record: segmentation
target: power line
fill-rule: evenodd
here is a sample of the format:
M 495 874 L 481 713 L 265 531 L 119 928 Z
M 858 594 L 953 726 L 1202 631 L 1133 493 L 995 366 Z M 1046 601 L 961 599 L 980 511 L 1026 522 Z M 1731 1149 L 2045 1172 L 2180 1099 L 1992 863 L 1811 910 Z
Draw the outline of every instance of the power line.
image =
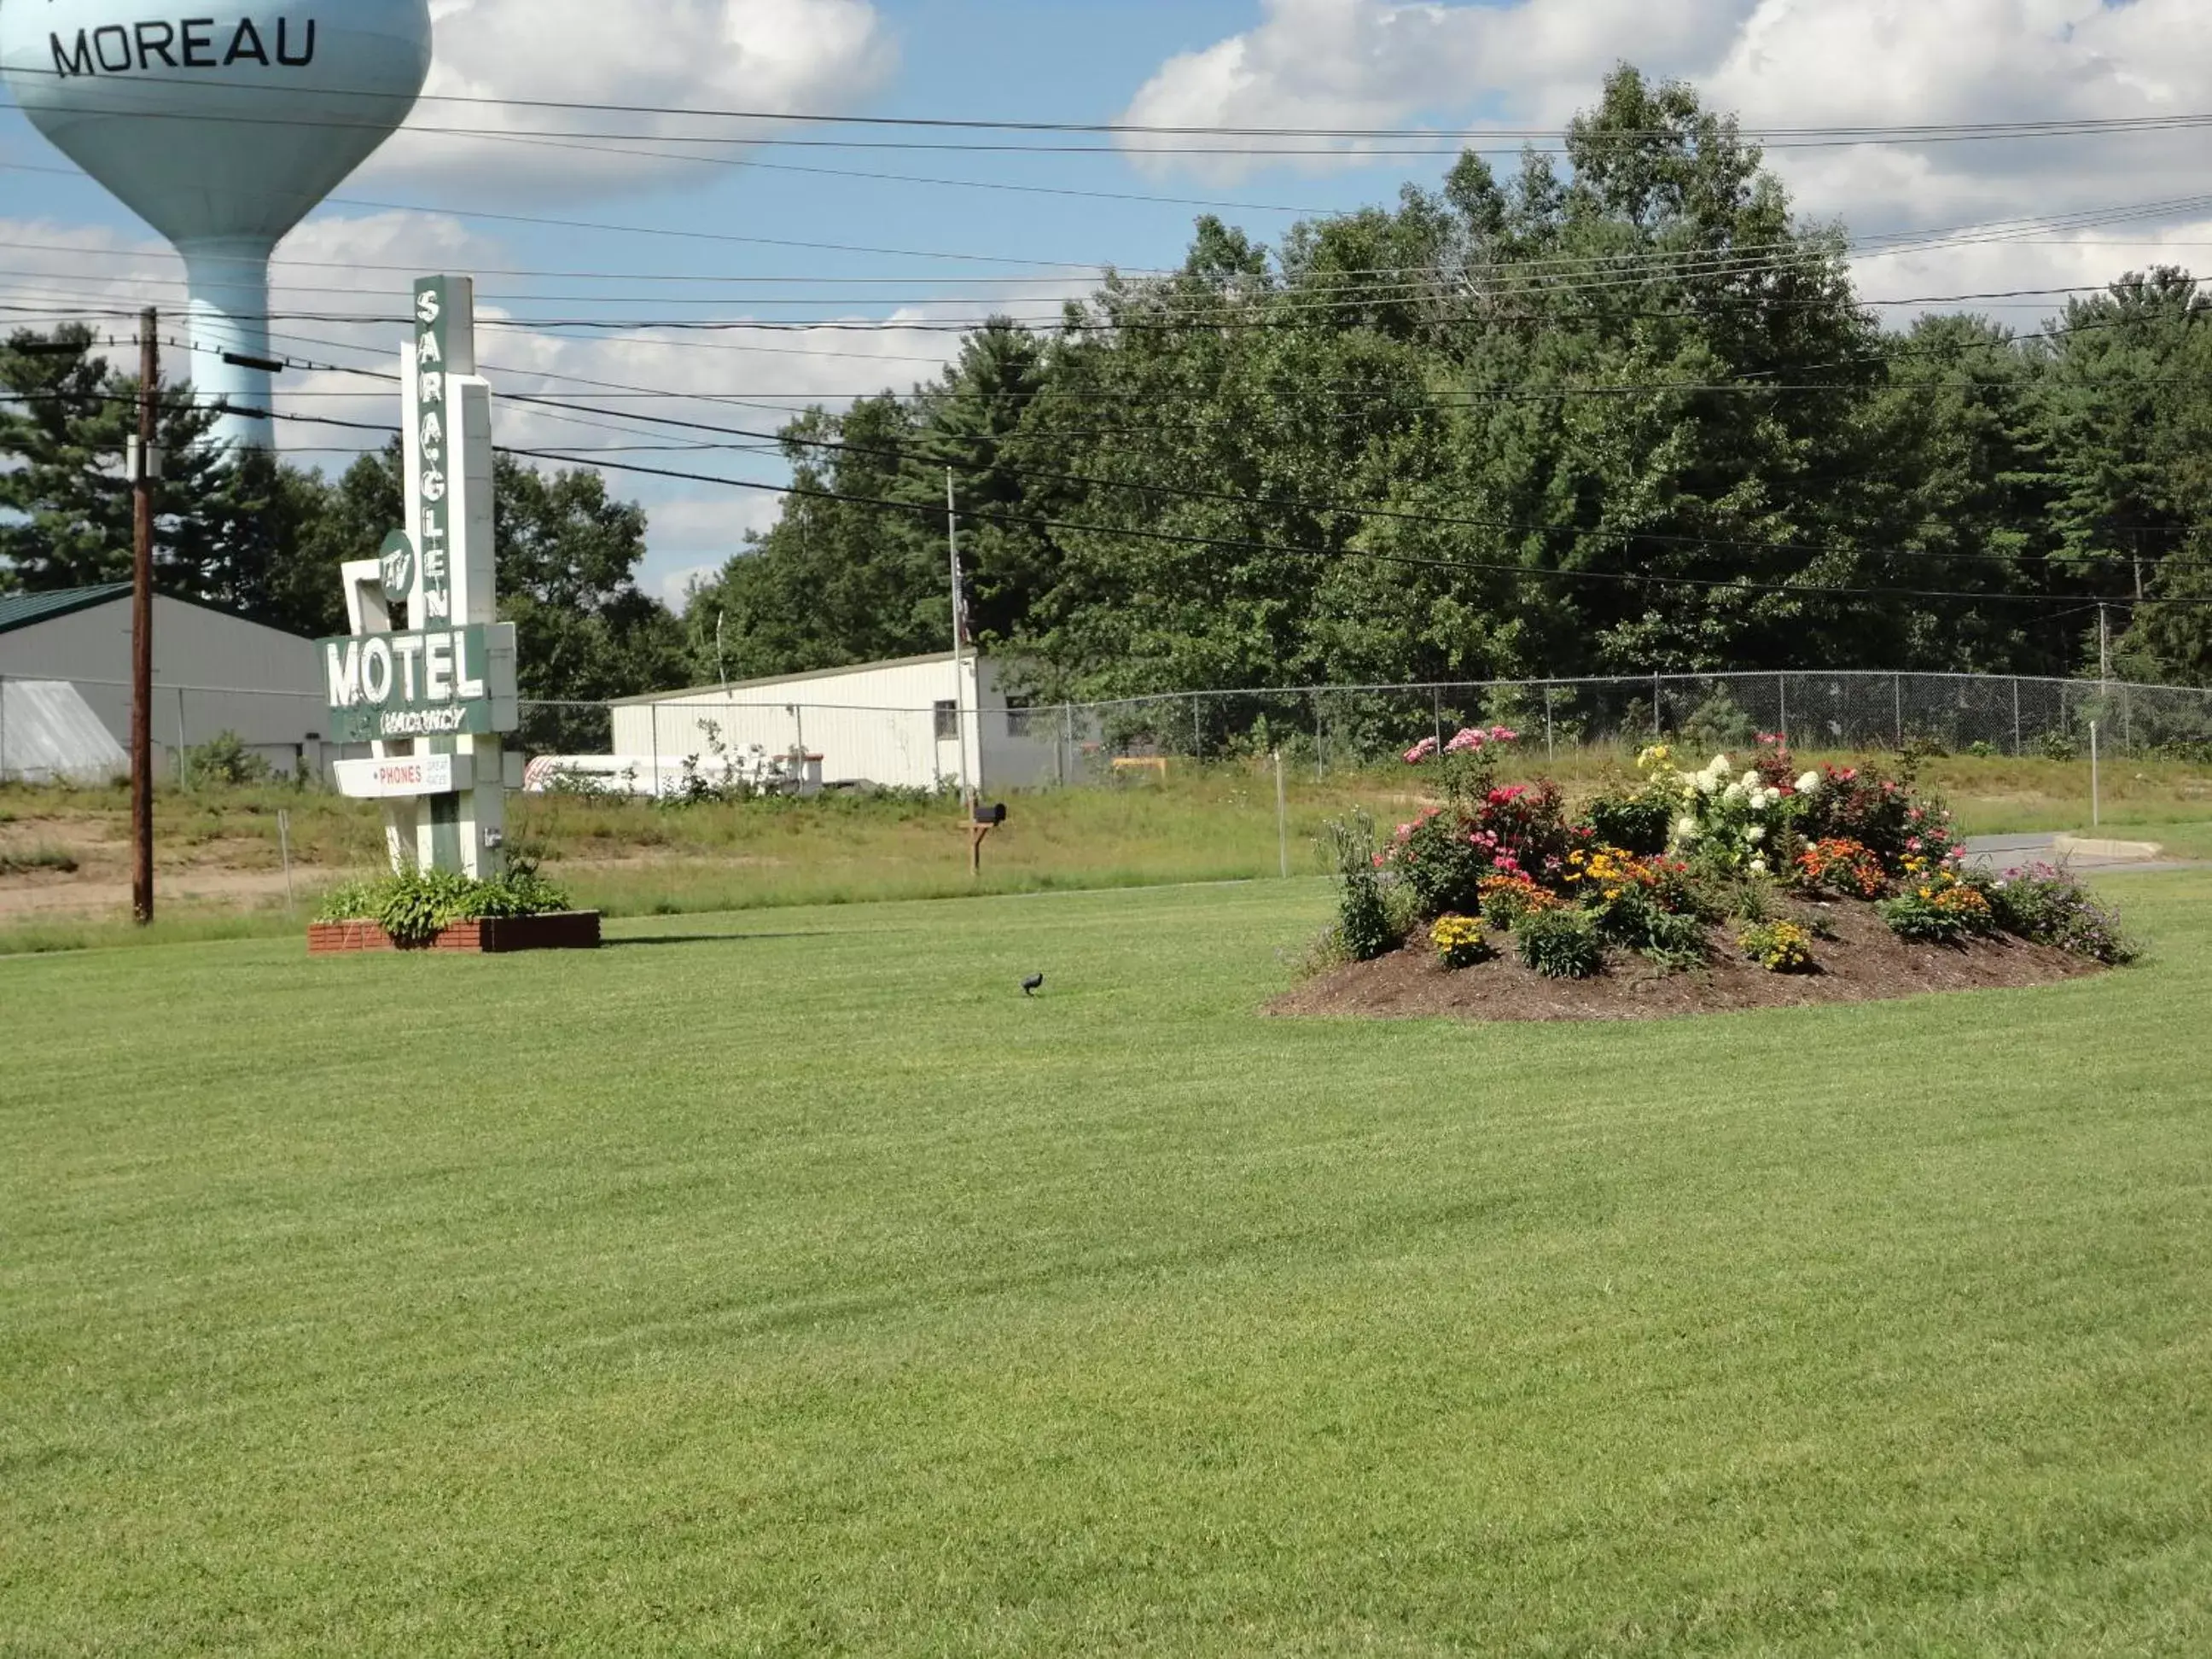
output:
M 968 252 L 896 248 L 756 236 L 696 228 L 624 225 L 554 216 L 380 201 L 367 198 L 332 196 L 324 198 L 323 205 L 364 208 L 371 210 L 442 215 L 458 218 L 635 236 L 875 256 L 937 259 L 959 263 L 1094 271 L 1101 268 L 1101 262 L 1013 258 Z M 68 178 L 89 184 L 98 183 L 79 169 L 10 161 L 0 163 L 0 169 Z M 204 183 L 195 186 L 210 193 L 258 198 L 272 194 Z
M 830 125 L 878 129 L 1006 132 L 1123 137 L 1240 137 L 1257 139 L 1413 140 L 1456 143 L 1470 137 L 1529 143 L 1562 137 L 1561 128 L 1489 128 L 1464 132 L 1417 127 L 1177 125 L 1133 123 L 1018 120 L 1003 118 L 856 115 L 834 112 L 753 110 L 423 93 L 415 103 L 761 123 L 779 126 Z M 1731 137 L 1771 148 L 1829 147 L 1879 143 L 1918 143 L 2158 133 L 2212 127 L 2212 113 L 2177 112 L 2142 116 L 2045 118 L 2008 121 L 1832 125 L 1745 128 L 1731 121 L 1723 129 Z M 1704 135 L 1675 128 L 1593 129 L 1585 126 L 1582 137 L 1589 143 L 1696 140 Z M 373 99 L 381 109 L 392 102 L 388 89 L 316 86 L 319 99 Z M 140 73 L 131 78 L 140 84 L 198 84 L 190 78 Z M 54 80 L 72 78 L 31 64 L 14 67 L 10 73 Z M 244 90 L 289 94 L 290 88 L 248 84 Z M 733 142 L 774 143 L 773 135 L 738 135 Z

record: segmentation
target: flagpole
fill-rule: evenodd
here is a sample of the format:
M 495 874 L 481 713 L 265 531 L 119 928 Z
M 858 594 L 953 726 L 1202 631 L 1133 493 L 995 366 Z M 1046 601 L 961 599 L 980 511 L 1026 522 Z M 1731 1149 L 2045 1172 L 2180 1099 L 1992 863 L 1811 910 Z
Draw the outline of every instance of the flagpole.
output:
M 952 470 L 948 466 L 945 474 L 955 686 L 956 736 L 959 750 L 960 784 L 963 805 L 972 806 L 980 796 L 980 775 L 972 781 L 969 761 L 965 659 L 966 643 L 965 610 L 957 537 L 957 525 Z M 976 774 L 980 775 L 980 712 Z

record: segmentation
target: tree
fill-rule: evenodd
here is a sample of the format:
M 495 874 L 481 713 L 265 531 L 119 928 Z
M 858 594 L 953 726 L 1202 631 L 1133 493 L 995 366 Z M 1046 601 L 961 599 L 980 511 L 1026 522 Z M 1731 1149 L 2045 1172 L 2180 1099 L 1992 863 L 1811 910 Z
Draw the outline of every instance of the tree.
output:
M 94 355 L 92 331 L 72 323 L 46 335 L 19 330 L 0 349 L 0 556 L 14 584 L 35 591 L 130 580 L 134 566 L 131 489 L 123 472 L 126 442 L 137 432 L 138 384 Z M 167 387 L 157 414 L 157 439 L 167 453 L 154 548 L 156 582 L 170 591 L 201 596 L 209 573 L 235 557 L 234 534 L 241 516 L 232 474 L 221 455 L 202 441 L 213 417 L 191 402 L 188 388 Z

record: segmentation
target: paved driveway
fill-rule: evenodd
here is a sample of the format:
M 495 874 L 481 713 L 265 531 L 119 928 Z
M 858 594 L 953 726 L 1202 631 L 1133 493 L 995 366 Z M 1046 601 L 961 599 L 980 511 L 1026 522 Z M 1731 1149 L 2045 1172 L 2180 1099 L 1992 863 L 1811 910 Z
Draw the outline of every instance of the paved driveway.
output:
M 2000 869 L 2039 862 L 2063 864 L 2080 873 L 2166 871 L 2203 867 L 2187 861 L 2127 859 L 2089 855 L 2077 852 L 2062 860 L 2055 847 L 2056 836 L 2046 832 L 1968 838 L 1966 843 L 1970 864 L 1987 865 Z M 2154 840 L 2154 831 L 2112 831 L 2124 840 L 2133 834 Z

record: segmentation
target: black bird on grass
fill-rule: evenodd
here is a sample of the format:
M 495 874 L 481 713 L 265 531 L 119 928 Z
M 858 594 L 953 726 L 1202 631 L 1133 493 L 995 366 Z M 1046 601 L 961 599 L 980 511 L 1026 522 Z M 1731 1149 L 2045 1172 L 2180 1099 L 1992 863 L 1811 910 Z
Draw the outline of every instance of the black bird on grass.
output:
M 1021 981 L 1021 988 L 1025 997 L 1033 997 L 1039 989 L 1043 986 L 1045 975 L 1040 972 L 1026 978 Z

